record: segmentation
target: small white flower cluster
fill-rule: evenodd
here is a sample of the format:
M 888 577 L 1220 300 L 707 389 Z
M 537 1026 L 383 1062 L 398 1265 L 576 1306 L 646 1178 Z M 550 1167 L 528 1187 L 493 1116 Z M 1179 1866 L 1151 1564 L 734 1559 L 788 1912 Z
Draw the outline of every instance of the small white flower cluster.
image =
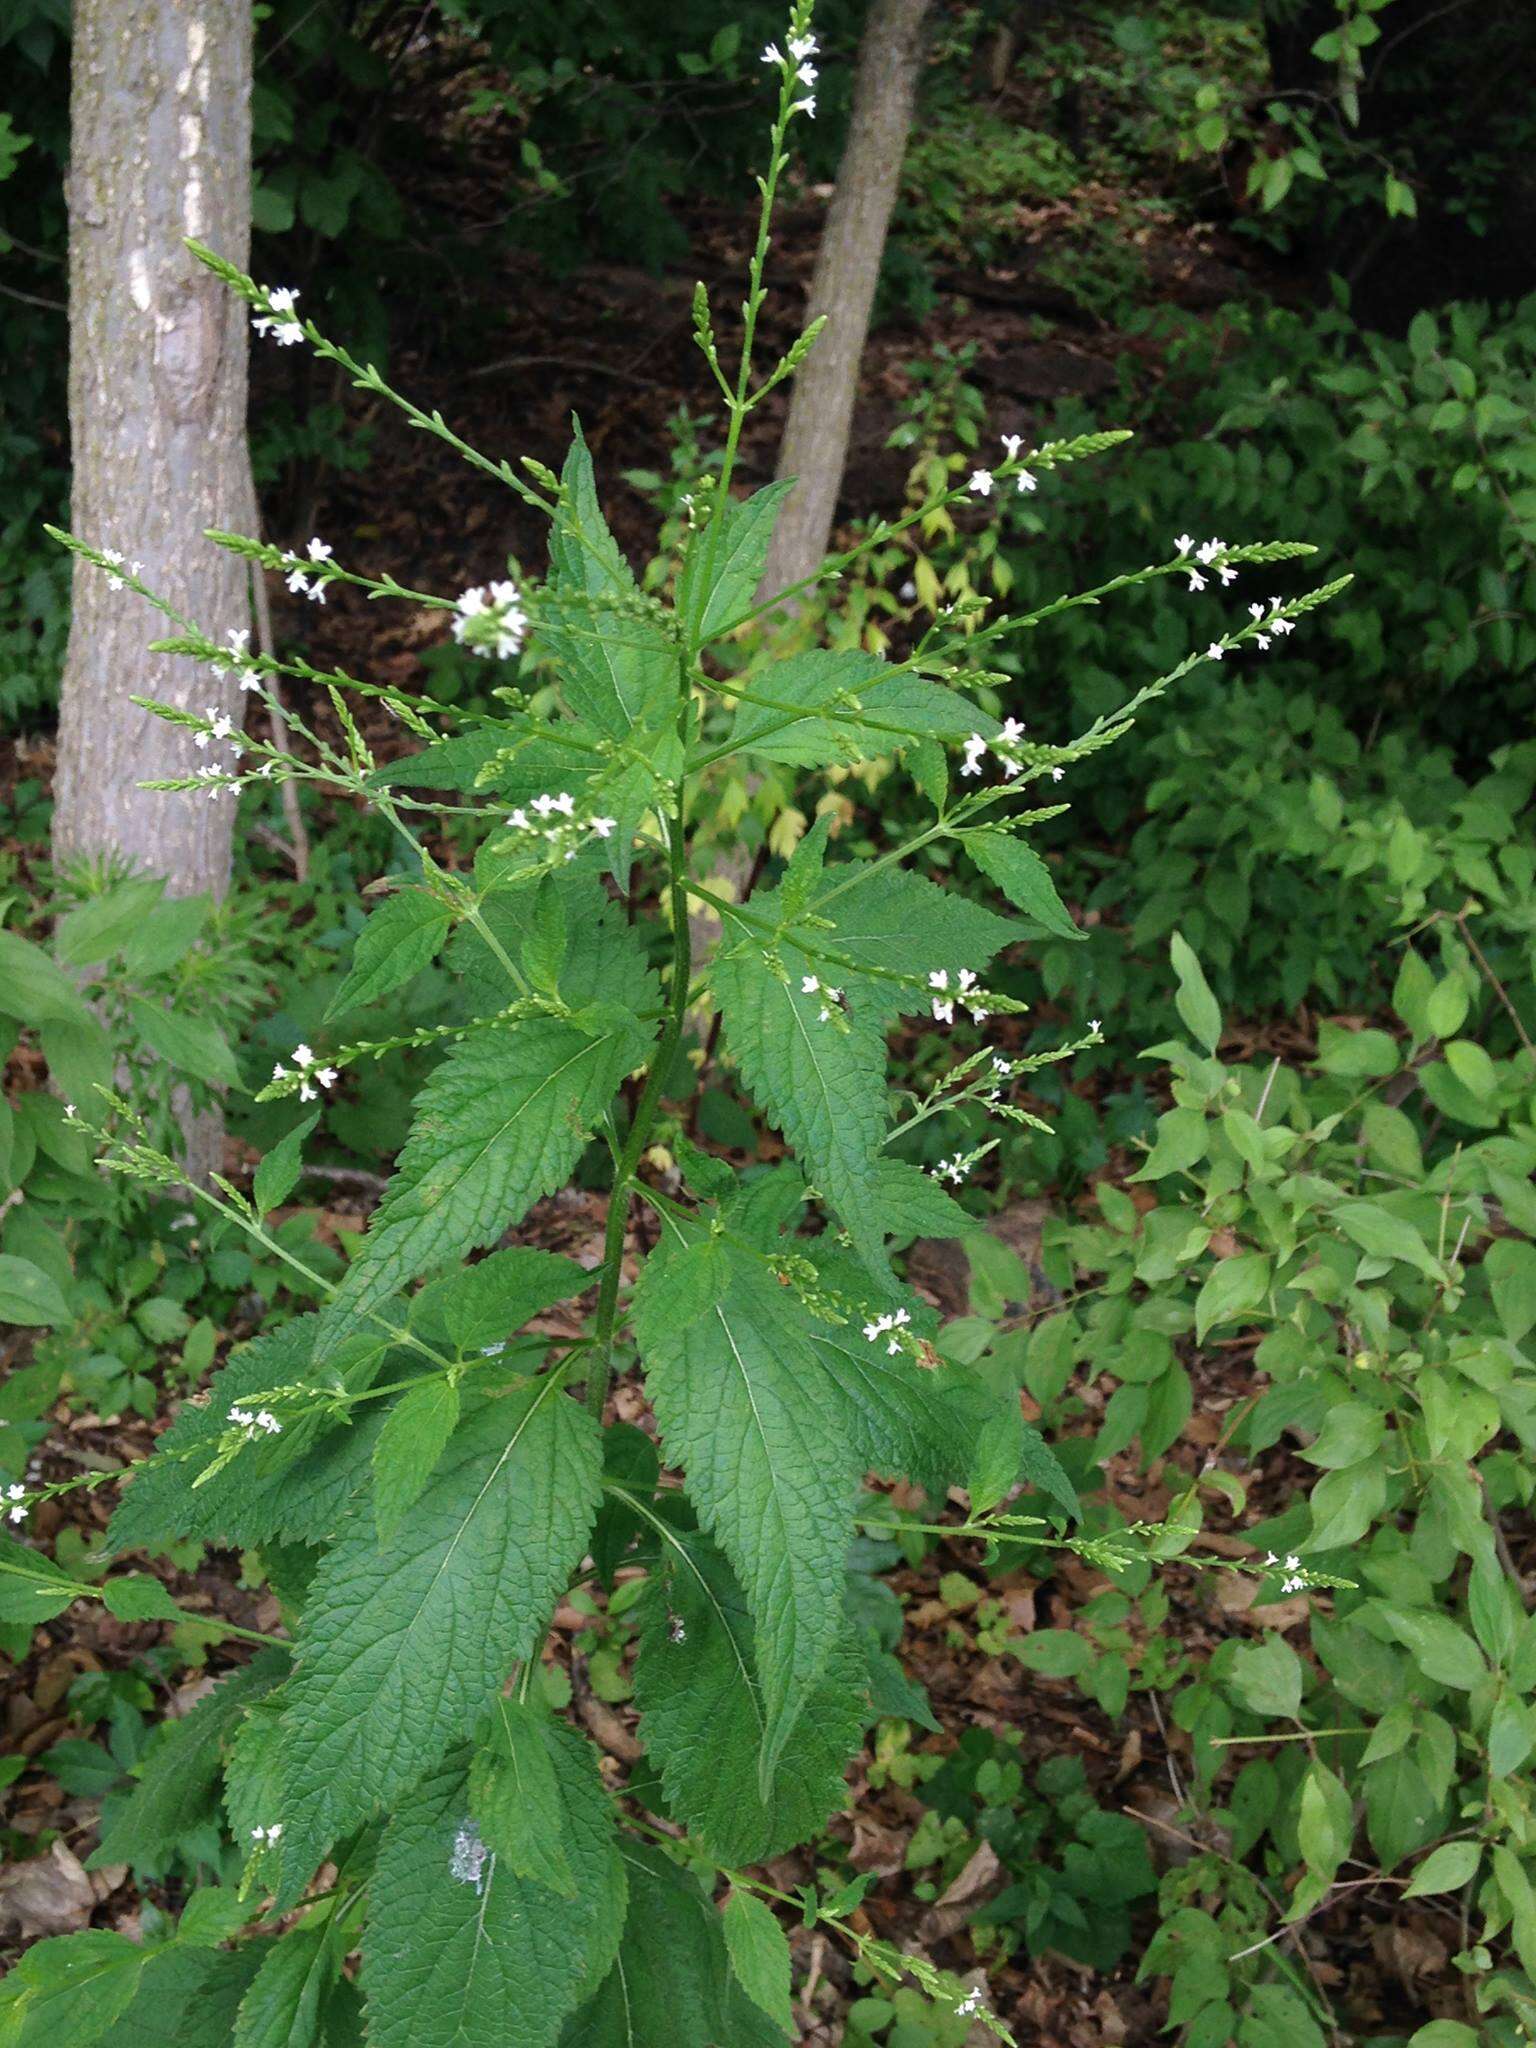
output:
M 248 628 L 228 628 L 227 637 L 229 651 L 208 664 L 210 673 L 220 680 L 232 672 L 236 674 L 242 691 L 249 692 L 260 688 L 260 673 L 252 666 L 249 648 L 250 632 Z
M 337 1070 L 329 1066 L 317 1066 L 315 1054 L 309 1046 L 302 1043 L 295 1048 L 293 1056 L 295 1068 L 300 1076 L 299 1099 L 304 1102 L 317 1100 L 317 1088 L 329 1089 L 337 1078 Z M 273 1068 L 273 1081 L 288 1079 L 288 1070 L 280 1063 Z
M 306 557 L 286 556 L 283 565 L 287 570 L 286 587 L 293 594 L 301 595 L 314 602 L 325 603 L 326 566 L 332 559 L 335 550 L 317 535 L 308 541 Z
M 998 481 L 991 468 L 979 467 L 972 471 L 965 488 L 972 493 L 983 498 L 990 496 Z M 1016 475 L 1016 489 L 1020 494 L 1033 493 L 1038 487 L 1038 479 L 1028 469 L 1020 469 Z M 1002 435 L 1001 440 L 1007 461 L 1016 462 L 1024 437 L 1019 435 Z
M 1299 1576 L 1302 1560 L 1297 1554 L 1289 1554 L 1282 1559 L 1272 1551 L 1266 1555 L 1265 1568 L 1281 1567 L 1287 1575 L 1282 1580 L 1282 1591 L 1287 1594 L 1304 1590 L 1306 1585 L 1305 1577 Z
M 252 1841 L 260 1848 L 264 1845 L 274 1845 L 283 1835 L 283 1823 L 277 1822 L 265 1827 L 257 1826 L 250 1831 Z
M 794 102 L 791 108 L 792 113 L 804 113 L 811 118 L 815 118 L 816 104 L 813 90 L 819 75 L 817 68 L 808 60 L 818 54 L 818 39 L 812 34 L 787 37 L 788 57 L 781 51 L 776 43 L 769 42 L 761 53 L 761 61 L 784 70 L 793 69 L 797 83 L 807 88 L 806 96 Z
M 946 1178 L 956 1185 L 963 1183 L 971 1169 L 971 1163 L 962 1155 L 958 1153 L 951 1158 L 939 1160 L 933 1170 L 934 1176 L 941 1179 Z
M 238 1405 L 232 1405 L 228 1412 L 228 1421 L 243 1431 L 247 1440 L 254 1440 L 259 1434 L 276 1435 L 281 1433 L 283 1424 L 267 1409 L 252 1411 Z
M 866 1342 L 875 1343 L 883 1336 L 888 1336 L 887 1355 L 895 1356 L 904 1348 L 901 1339 L 896 1333 L 910 1326 L 911 1318 L 907 1309 L 903 1308 L 892 1313 L 879 1315 L 863 1326 L 863 1334 Z
M 208 723 L 206 729 L 195 732 L 193 745 L 205 750 L 211 742 L 229 742 L 237 755 L 242 751 L 242 743 L 235 735 L 235 728 L 230 718 L 212 706 L 207 706 L 205 713 Z
M 983 762 L 989 745 L 1001 764 L 1005 777 L 1010 779 L 1023 771 L 1024 764 L 1013 751 L 1022 743 L 1026 728 L 1022 721 L 1009 717 L 1003 724 L 996 738 L 989 743 L 980 733 L 973 733 L 964 744 L 964 758 L 961 771 L 963 777 L 975 777 L 981 775 Z M 1055 770 L 1055 778 L 1060 779 L 1061 770 Z
M 507 578 L 485 586 L 474 586 L 455 599 L 452 637 L 472 655 L 482 658 L 511 659 L 519 652 L 525 640 L 528 622 L 516 584 Z
M 823 1000 L 818 1013 L 818 1021 L 825 1022 L 830 1020 L 834 1008 L 842 1006 L 843 990 L 821 982 L 815 975 L 804 975 L 801 982 L 801 993 L 810 996 L 820 995 Z
M 265 315 L 253 315 L 253 329 L 260 336 L 270 335 L 283 347 L 305 340 L 304 330 L 296 315 L 295 309 L 298 293 L 296 289 L 281 287 L 268 290 L 265 294 L 268 311 Z
M 974 1988 L 954 2007 L 955 2017 L 971 2017 L 987 2010 L 985 1998 L 980 1988 Z
M 998 1054 L 993 1054 L 991 1065 L 994 1083 L 985 1096 L 986 1102 L 990 1105 L 998 1105 L 1001 1101 L 1002 1083 L 1011 1079 L 1016 1071 L 1015 1063 Z
M 588 830 L 601 840 L 607 840 L 616 829 L 617 819 L 607 816 L 595 815 L 583 821 L 576 820 L 576 800 L 569 791 L 561 791 L 553 794 L 542 793 L 530 800 L 528 806 L 517 806 L 508 814 L 507 825 L 515 831 L 542 835 L 547 842 L 565 843 L 564 859 L 575 859 L 579 838 Z M 550 823 L 551 819 L 568 821 Z
M 124 588 L 124 578 L 114 572 L 123 565 L 125 558 L 121 551 L 111 548 L 103 548 L 101 552 L 103 562 L 108 565 L 107 582 L 109 590 L 116 591 Z M 128 564 L 130 575 L 137 579 L 144 565 L 138 560 L 134 560 Z
M 1248 607 L 1250 615 L 1256 622 L 1262 622 L 1264 629 L 1255 635 L 1256 644 L 1261 651 L 1268 651 L 1274 635 L 1287 635 L 1295 630 L 1295 621 L 1279 616 L 1282 602 L 1279 597 L 1270 600 L 1268 617 L 1265 605 L 1255 602 Z
M 28 1509 L 26 1504 L 28 1499 L 26 1488 L 19 1484 L 12 1484 L 6 1488 L 5 1497 L 7 1504 L 7 1518 L 13 1525 L 22 1523 L 26 1520 Z
M 1214 568 L 1223 587 L 1237 580 L 1238 570 L 1229 564 L 1218 563 L 1216 558 L 1227 550 L 1229 544 L 1218 538 L 1209 539 L 1197 546 L 1190 534 L 1180 534 L 1174 543 L 1177 554 L 1182 558 L 1194 553 L 1195 562 L 1200 566 L 1188 568 L 1189 588 L 1194 592 L 1203 591 L 1207 586 L 1207 580 L 1200 572 L 1200 568 Z
M 956 973 L 953 992 L 948 971 L 944 969 L 933 970 L 928 976 L 928 986 L 936 992 L 931 1001 L 932 1016 L 936 1022 L 954 1024 L 957 1000 L 969 1009 L 973 1022 L 981 1025 L 991 1013 L 971 1000 L 971 992 L 979 987 L 979 977 L 969 968 L 960 968 Z

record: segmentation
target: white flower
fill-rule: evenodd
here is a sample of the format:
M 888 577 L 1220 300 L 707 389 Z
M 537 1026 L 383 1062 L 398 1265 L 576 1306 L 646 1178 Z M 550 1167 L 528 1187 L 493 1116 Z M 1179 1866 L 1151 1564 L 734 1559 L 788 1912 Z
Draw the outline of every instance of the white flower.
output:
M 1207 579 L 1194 570 L 1190 570 L 1189 575 L 1189 590 L 1196 593 L 1203 591 L 1207 588 Z
M 975 972 L 966 968 L 960 968 L 957 973 L 957 987 L 963 994 L 978 984 L 978 977 Z
M 616 820 L 610 817 L 594 816 L 590 821 L 590 826 L 593 832 L 600 838 L 604 840 L 610 837 L 616 827 Z
M 253 329 L 260 335 L 270 335 L 283 347 L 304 340 L 304 330 L 294 313 L 298 292 L 291 288 L 274 288 L 265 293 L 269 312 L 264 315 L 253 315 Z
M 1213 538 L 1202 543 L 1196 551 L 1196 559 L 1206 566 L 1210 566 L 1216 556 L 1224 550 L 1225 543 L 1219 539 Z
M 1226 649 L 1220 642 L 1211 642 L 1206 651 L 1206 658 L 1213 660 L 1221 660 L 1224 656 Z
M 989 495 L 994 487 L 994 478 L 991 471 L 984 468 L 977 468 L 971 474 L 968 480 L 967 489 L 983 497 Z
M 1038 488 L 1036 476 L 1026 469 L 1019 472 L 1016 481 L 1016 492 L 1025 494 L 1034 492 Z
M 999 437 L 1007 460 L 1012 461 L 1016 460 L 1020 449 L 1024 441 L 1024 436 L 1016 434 L 1004 434 Z
M 477 586 L 465 591 L 455 601 L 451 635 L 472 654 L 481 658 L 510 659 L 520 651 L 526 635 L 527 621 L 517 586 L 509 579 L 501 579 L 488 586 Z M 489 623 L 486 629 L 472 628 L 472 623 L 483 619 Z
M 935 997 L 932 1002 L 932 1014 L 935 1021 L 947 1024 L 954 1024 L 955 1006 L 953 1002 Z
M 762 51 L 760 61 L 765 64 L 777 65 L 782 66 L 784 62 L 783 54 L 775 43 L 769 42 Z
M 928 977 L 929 986 L 936 989 L 945 989 L 948 985 L 948 975 L 947 970 L 932 970 Z
M 819 73 L 815 67 L 807 63 L 799 66 L 796 73 L 797 81 L 807 87 L 815 86 Z
M 788 48 L 791 57 L 797 64 L 818 53 L 818 41 L 814 33 L 798 36 L 787 37 Z
M 125 558 L 121 552 L 112 548 L 105 548 L 101 550 L 102 560 L 114 567 L 121 565 Z
M 259 1846 L 263 1844 L 274 1844 L 281 1838 L 283 1831 L 283 1823 L 275 1823 L 266 1827 L 258 1826 L 251 1829 L 251 1839 Z
M 1282 1591 L 1288 1594 L 1304 1590 L 1306 1581 L 1302 1578 L 1297 1576 L 1288 1576 L 1282 1580 Z
M 1235 567 L 1227 564 L 1218 566 L 1218 575 L 1223 586 L 1228 586 L 1236 580 L 1239 572 Z
M 306 1068 L 314 1063 L 315 1056 L 312 1050 L 307 1044 L 301 1043 L 294 1050 L 293 1056 L 296 1066 L 301 1069 Z
M 816 101 L 814 96 L 809 96 L 793 103 L 790 112 L 795 113 L 803 113 L 814 120 L 816 113 Z
M 1174 543 L 1177 555 L 1182 556 L 1187 555 L 1194 545 L 1192 537 L 1186 533 L 1178 536 Z
M 1051 775 L 1053 782 L 1060 782 L 1064 779 L 1065 769 L 1059 765 L 1052 768 Z
M 941 1159 L 934 1170 L 937 1177 L 946 1177 L 953 1183 L 958 1185 L 965 1180 L 968 1170 L 962 1155 L 956 1154 L 952 1159 Z
M 337 1077 L 337 1070 L 329 1066 L 322 1066 L 315 1070 L 315 1079 L 320 1087 L 328 1089 L 333 1086 Z
M 1302 1561 L 1298 1555 L 1290 1554 L 1284 1558 L 1283 1562 L 1287 1571 L 1294 1572 L 1300 1569 Z
M 1267 651 L 1272 643 L 1269 635 L 1261 633 L 1255 636 L 1255 643 L 1261 651 Z
M 26 1501 L 28 1496 L 25 1487 L 19 1484 L 12 1484 L 7 1488 L 5 1497 L 8 1504 L 8 1519 L 14 1525 L 25 1521 L 27 1513 Z
M 1267 1554 L 1264 1561 L 1266 1568 L 1270 1568 L 1279 1564 L 1280 1560 L 1277 1554 L 1271 1550 Z
M 309 598 L 312 594 L 309 580 L 301 568 L 295 566 L 289 570 L 286 579 L 286 586 L 290 593 L 302 595 Z M 321 602 L 325 601 L 322 594 Z
M 1101 1029 L 1101 1021 L 1098 1019 L 1092 1019 L 1088 1021 L 1088 1029 L 1090 1033 L 1096 1035 L 1100 1033 Z
M 802 993 L 808 995 L 818 993 L 820 986 L 819 979 L 814 975 L 807 975 L 802 977 L 801 988 Z
M 528 830 L 530 825 L 526 810 L 521 807 L 515 807 L 509 815 L 508 823 L 516 830 Z
M 999 734 L 1000 742 L 1009 747 L 1017 746 L 1023 739 L 1026 729 L 1022 721 L 1009 717 L 1004 722 Z
M 978 776 L 981 772 L 981 764 L 987 750 L 987 742 L 982 735 L 973 733 L 964 745 L 964 759 L 961 772 L 965 776 Z
M 1265 608 L 1262 603 L 1254 602 L 1248 606 L 1249 615 L 1257 622 L 1264 617 Z

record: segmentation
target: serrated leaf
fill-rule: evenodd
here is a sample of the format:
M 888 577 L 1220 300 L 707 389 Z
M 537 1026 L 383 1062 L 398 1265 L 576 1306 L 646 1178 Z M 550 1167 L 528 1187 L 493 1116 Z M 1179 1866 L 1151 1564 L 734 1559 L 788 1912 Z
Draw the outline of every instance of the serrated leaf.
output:
M 225 1746 L 249 1709 L 279 1683 L 290 1666 L 286 1651 L 268 1647 L 225 1678 L 182 1719 L 164 1723 L 146 1754 L 129 1798 L 111 1811 L 90 1865 L 97 1867 L 117 1863 L 153 1865 L 171 1855 L 183 1836 L 213 1809 Z
M 180 1620 L 181 1615 L 167 1588 L 154 1576 L 137 1574 L 109 1581 L 102 1587 L 102 1598 L 107 1611 L 120 1621 L 139 1621 L 161 1619 Z
M 157 1951 L 107 1929 L 88 1929 L 82 1932 L 40 1941 L 27 1949 L 0 1987 L 0 2041 L 8 2048 L 93 2048 L 131 2004 Z
M 414 1782 L 488 1707 L 512 1663 L 533 1654 L 555 1601 L 584 1553 L 600 1493 L 600 1431 L 549 1375 L 486 1404 L 463 1423 L 430 1482 L 387 1543 L 378 1541 L 370 1508 L 358 1504 L 315 1575 L 297 1640 L 295 1673 L 285 1690 L 284 1896 L 295 1896 L 333 1841 Z
M 850 1628 L 845 1627 L 805 1711 L 792 1729 L 766 1796 L 756 1771 L 765 1725 L 750 1612 L 725 1558 L 702 1532 L 666 1529 L 657 1568 L 636 1613 L 642 1634 L 633 1677 L 647 1754 L 661 1775 L 669 1810 L 718 1858 L 731 1868 L 760 1863 L 814 1834 L 846 1798 L 843 1774 L 862 1727 L 863 1673 Z
M 129 942 L 164 893 L 164 881 L 154 876 L 126 880 L 101 895 L 82 903 L 59 919 L 54 932 L 54 946 L 58 957 L 66 966 L 81 967 L 108 959 Z
M 730 1262 L 728 1280 L 711 1312 L 684 1329 L 656 1310 L 667 1255 L 652 1254 L 635 1297 L 634 1318 L 650 1394 L 670 1461 L 683 1466 L 688 1496 L 732 1563 L 754 1616 L 756 1658 L 762 1682 L 765 1733 L 758 1764 L 761 1785 L 770 1785 L 785 1744 L 825 1669 L 842 1631 L 842 1574 L 854 1493 L 864 1465 L 828 1395 L 827 1380 L 801 1329 L 786 1318 L 784 1293 L 761 1266 L 744 1258 Z
M 240 2005 L 231 2048 L 319 2048 L 324 2008 L 340 1967 L 335 1928 L 326 1914 L 320 1911 L 286 1932 L 272 1944 Z
M 321 1112 L 317 1110 L 290 1129 L 262 1159 L 255 1170 L 252 1192 L 253 1203 L 258 1213 L 264 1216 L 285 1202 L 297 1184 L 301 1174 L 303 1145 L 316 1126 Z
M 566 1826 L 563 1799 L 550 1744 L 554 1740 L 548 1717 L 522 1701 L 502 1697 L 491 1708 L 489 1735 L 470 1761 L 468 1780 L 469 1807 L 482 1841 L 513 1876 L 530 1880 L 568 1898 L 576 1895 L 576 1883 L 565 1849 Z
M 352 1331 L 404 1284 L 434 1265 L 491 1242 L 521 1219 L 536 1199 L 564 1183 L 623 1076 L 643 1053 L 647 1035 L 637 1023 L 594 1037 L 554 1018 L 532 1018 L 509 1029 L 483 1029 L 456 1045 L 419 1093 L 412 1130 L 361 1249 L 322 1319 L 327 1347 Z
M 782 2036 L 739 1987 L 731 1974 L 719 1915 L 698 1885 L 658 1849 L 627 1838 L 621 1847 L 629 1888 L 629 1907 L 616 1963 L 595 1997 L 569 2020 L 559 2039 L 561 2048 L 726 2048 L 782 2048 Z
M 208 1020 L 172 1010 L 146 997 L 130 994 L 127 1000 L 128 1019 L 136 1035 L 175 1070 L 217 1087 L 240 1089 L 239 1071 L 222 1030 Z
M 558 2038 L 562 2020 L 611 1966 L 623 1923 L 626 1897 L 625 1870 L 614 1835 L 613 1812 L 590 1748 L 572 1729 L 556 1723 L 549 1728 L 550 1756 L 557 1779 L 575 1895 L 567 1900 L 537 1882 L 519 1877 L 476 1837 L 462 1760 L 444 1767 L 400 1801 L 385 1832 L 370 1888 L 372 1902 L 363 1942 L 363 1980 L 368 2002 L 368 2039 L 377 2048 L 546 2048 Z
M 480 1351 L 509 1337 L 540 1312 L 587 1289 L 595 1277 L 568 1257 L 524 1247 L 511 1247 L 495 1253 L 420 1291 L 411 1303 L 410 1318 L 413 1328 L 441 1327 L 452 1344 L 465 1354 Z
M 786 2036 L 794 2032 L 790 2001 L 791 1960 L 788 1942 L 774 1914 L 763 1902 L 745 1890 L 733 1887 L 722 1912 L 722 1925 L 733 1974 L 746 1995 Z
M 260 1940 L 245 1942 L 234 1952 L 171 1948 L 158 1958 L 129 2006 L 99 2039 L 98 2048 L 182 2048 L 229 2048 L 240 2003 L 271 1944 Z
M 980 870 L 1006 895 L 1010 902 L 1046 931 L 1063 938 L 1078 940 L 1086 938 L 1061 902 L 1047 863 L 1012 832 L 990 827 L 967 833 L 963 845 Z
M 999 730 L 998 722 L 957 691 L 907 670 L 894 670 L 880 657 L 858 651 L 813 650 L 762 666 L 742 679 L 741 688 L 769 702 L 741 703 L 732 731 L 732 745 L 765 759 L 800 767 L 820 767 L 837 760 L 851 762 L 890 753 L 916 739 L 963 740 L 976 731 L 990 738 Z
M 372 1002 L 408 981 L 431 962 L 448 938 L 453 926 L 452 912 L 443 901 L 422 888 L 410 887 L 393 894 L 367 918 L 354 946 L 350 970 L 326 1009 L 326 1021 Z
M 967 1235 L 976 1228 L 976 1222 L 930 1174 L 907 1162 L 883 1158 L 877 1165 L 875 1177 L 876 1196 L 885 1233 L 901 1238 L 922 1236 L 943 1238 Z
M 399 1396 L 389 1409 L 374 1445 L 372 1461 L 376 1526 L 380 1542 L 386 1542 L 425 1487 L 458 1422 L 460 1403 L 457 1387 L 444 1375 L 433 1374 Z
M 65 1611 L 80 1594 L 80 1584 L 63 1571 L 50 1558 L 25 1546 L 0 1530 L 0 1623 L 34 1626 Z
M 693 534 L 677 584 L 677 609 L 680 617 L 690 622 L 695 638 L 702 644 L 753 606 L 781 502 L 794 487 L 793 480 L 779 480 L 728 506 L 712 543 L 708 527 Z
M 211 1380 L 205 1400 L 183 1402 L 172 1426 L 159 1440 L 158 1453 L 136 1468 L 108 1527 L 108 1552 L 139 1548 L 154 1551 L 185 1537 L 246 1547 L 274 1540 L 318 1542 L 333 1536 L 345 1505 L 367 1475 L 374 1442 L 384 1422 L 383 1403 L 362 1403 L 344 1427 L 313 1411 L 278 1434 L 243 1446 L 235 1457 L 201 1484 L 228 1424 L 229 1409 L 280 1385 L 303 1381 L 310 1376 L 318 1317 L 306 1314 L 240 1348 Z M 335 1368 L 351 1391 L 361 1391 L 376 1377 L 388 1354 L 382 1339 L 361 1338 L 338 1358 Z

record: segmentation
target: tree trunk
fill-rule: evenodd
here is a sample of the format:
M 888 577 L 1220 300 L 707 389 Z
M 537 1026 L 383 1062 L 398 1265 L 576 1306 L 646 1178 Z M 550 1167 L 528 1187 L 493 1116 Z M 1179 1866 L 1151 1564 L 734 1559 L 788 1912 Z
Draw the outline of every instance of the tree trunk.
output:
M 847 141 L 821 241 L 810 294 L 809 316 L 827 315 L 827 325 L 795 379 L 777 473 L 799 479 L 780 516 L 762 583 L 764 597 L 812 575 L 827 551 L 843 477 L 861 363 L 891 215 L 912 120 L 923 24 L 930 0 L 873 0 L 860 48 Z
M 204 527 L 238 527 L 246 514 L 246 308 L 190 258 L 181 238 L 196 236 L 244 268 L 249 259 L 252 0 L 75 0 L 69 177 L 70 420 L 73 448 L 72 530 L 141 564 L 143 580 L 218 639 L 250 620 L 247 566 L 204 540 Z M 168 625 L 128 591 L 112 592 L 102 571 L 76 559 L 60 714 L 53 843 L 56 861 L 109 855 L 166 877 L 172 893 L 222 892 L 228 884 L 234 801 L 142 790 L 142 779 L 188 774 L 207 762 L 188 733 L 132 706 L 133 693 L 200 710 L 212 704 L 241 722 L 238 686 L 187 660 L 145 652 Z

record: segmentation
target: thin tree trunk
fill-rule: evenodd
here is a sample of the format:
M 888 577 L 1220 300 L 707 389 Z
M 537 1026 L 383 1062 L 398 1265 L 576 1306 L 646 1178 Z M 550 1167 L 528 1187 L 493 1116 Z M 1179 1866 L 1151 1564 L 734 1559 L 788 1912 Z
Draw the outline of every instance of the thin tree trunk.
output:
M 250 619 L 247 568 L 203 539 L 206 526 L 237 527 L 246 515 L 246 309 L 187 254 L 181 238 L 194 235 L 242 266 L 249 260 L 251 0 L 75 0 L 69 179 L 70 333 L 69 409 L 73 448 L 72 527 L 84 539 L 142 562 L 142 579 L 218 638 Z M 240 720 L 238 686 L 184 659 L 145 652 L 167 625 L 128 591 L 111 591 L 101 570 L 76 560 L 60 712 L 53 845 L 56 860 L 109 855 L 165 876 L 173 893 L 223 892 L 229 879 L 233 800 L 143 791 L 141 780 L 191 773 L 211 757 L 194 749 L 191 734 L 131 705 L 133 693 L 200 710 L 211 704 Z
M 811 288 L 809 314 L 827 316 L 827 326 L 796 377 L 778 463 L 778 476 L 800 479 L 780 517 L 761 586 L 765 597 L 812 574 L 827 551 L 843 477 L 861 364 L 891 216 L 912 120 L 923 24 L 931 0 L 873 0 L 861 44 L 854 87 L 849 135 L 826 220 Z
M 182 237 L 197 237 L 243 267 L 249 260 L 252 0 L 74 0 L 69 177 L 70 419 L 73 455 L 71 526 L 85 540 L 142 564 L 142 579 L 218 640 L 251 618 L 246 564 L 211 547 L 202 530 L 239 527 L 246 510 L 246 308 L 188 256 Z M 199 711 L 212 706 L 241 723 L 242 700 L 233 678 L 215 679 L 204 665 L 145 651 L 167 623 L 127 590 L 113 591 L 101 570 L 75 560 L 71 624 L 61 695 L 53 836 L 55 862 L 106 857 L 165 876 L 173 894 L 223 893 L 229 881 L 234 799 L 142 790 L 142 780 L 189 774 L 213 757 L 194 748 L 191 734 L 132 705 L 135 693 Z M 186 1119 L 188 1177 L 203 1179 L 219 1157 L 220 1119 L 207 1114 Z

